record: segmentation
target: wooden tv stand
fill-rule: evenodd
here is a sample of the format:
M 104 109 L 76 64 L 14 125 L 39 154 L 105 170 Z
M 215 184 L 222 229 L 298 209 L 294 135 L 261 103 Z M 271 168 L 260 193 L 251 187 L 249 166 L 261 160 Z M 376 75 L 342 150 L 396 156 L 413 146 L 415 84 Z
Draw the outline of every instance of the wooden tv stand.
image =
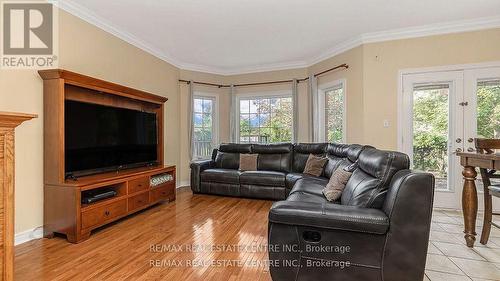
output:
M 88 238 L 92 230 L 157 203 L 161 201 L 170 201 L 175 200 L 175 166 L 164 165 L 164 104 L 168 98 L 61 69 L 38 71 L 43 80 L 44 94 L 44 236 L 51 237 L 56 233 L 65 234 L 69 242 L 77 243 Z M 76 180 L 65 178 L 65 104 L 67 100 L 138 110 L 156 114 L 158 138 L 157 149 L 157 166 L 124 170 L 117 172 L 110 172 L 77 178 Z M 89 204 L 82 204 L 82 195 L 89 191 L 102 188 L 113 189 L 117 194 L 113 197 Z M 172 180 L 157 186 L 150 185 L 151 178 L 167 173 L 172 176 Z
M 75 180 L 67 180 L 61 185 L 46 185 L 44 194 L 45 206 L 44 221 L 44 232 L 46 237 L 52 237 L 54 232 L 65 234 L 69 242 L 77 243 L 88 239 L 92 230 L 148 207 L 162 201 L 175 201 L 175 166 L 167 166 L 163 167 L 152 167 L 127 170 L 79 178 Z M 86 191 L 109 187 L 117 192 L 117 196 L 93 203 L 87 204 L 81 203 L 82 194 Z M 154 187 L 150 185 L 151 178 L 163 174 L 170 174 L 173 179 L 169 182 Z

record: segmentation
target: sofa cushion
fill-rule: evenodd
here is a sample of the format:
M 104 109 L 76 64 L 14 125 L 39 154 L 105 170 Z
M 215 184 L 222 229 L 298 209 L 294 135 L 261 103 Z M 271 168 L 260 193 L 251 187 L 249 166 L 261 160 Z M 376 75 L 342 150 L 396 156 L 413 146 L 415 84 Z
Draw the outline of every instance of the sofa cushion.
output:
M 329 143 L 327 146 L 326 151 L 327 155 L 333 156 L 339 158 L 347 158 L 347 152 L 349 148 L 352 145 L 345 144 L 333 143 Z
M 264 154 L 279 154 L 290 153 L 292 150 L 292 144 L 290 143 L 278 143 L 276 144 L 254 144 L 252 147 L 252 151 L 253 153 Z
M 231 183 L 209 182 L 205 181 L 201 183 L 201 192 L 204 193 L 221 195 L 228 196 L 241 196 L 240 191 L 240 186 L 239 184 Z
M 380 196 L 386 193 L 389 184 L 393 176 L 397 171 L 409 168 L 409 159 L 407 155 L 399 152 L 378 150 L 373 148 L 364 148 L 358 159 L 358 167 L 353 173 L 351 177 L 347 183 L 341 198 L 342 205 L 348 205 L 364 207 L 380 208 L 381 204 L 384 200 Z
M 217 168 L 224 169 L 238 169 L 239 167 L 239 153 L 235 153 L 221 152 L 219 151 L 216 156 L 215 161 L 215 165 Z
M 345 168 L 339 168 L 334 172 L 324 190 L 323 188 L 323 193 L 328 201 L 335 201 L 339 199 L 344 189 L 347 182 L 352 174 L 350 171 L 346 171 L 349 166 Z
M 291 171 L 297 173 L 303 173 L 309 154 L 320 155 L 320 156 L 325 155 L 326 150 L 327 146 L 327 143 L 301 143 L 293 145 L 293 157 Z
M 232 169 L 236 170 L 239 169 L 239 163 L 240 153 L 251 153 L 252 149 L 252 144 L 238 144 L 230 143 L 228 144 L 221 144 L 218 149 L 217 154 L 215 157 L 215 162 L 216 168 L 227 169 Z
M 341 164 L 345 164 L 347 156 L 347 151 L 350 145 L 344 144 L 331 143 L 327 145 L 326 152 L 326 157 L 329 159 L 325 166 L 322 176 L 330 178 L 332 174 Z
M 310 154 L 306 163 L 303 173 L 319 177 L 323 172 L 324 167 L 328 160 L 326 157 L 321 157 Z
M 328 179 L 320 177 L 312 177 L 310 178 L 305 178 L 297 181 L 286 200 L 289 201 L 299 201 L 316 203 L 321 204 L 340 204 L 340 200 L 332 202 L 328 202 L 322 192 L 322 191 L 328 183 Z
M 252 151 L 252 144 L 247 144 L 229 143 L 222 143 L 221 145 L 220 143 L 218 150 L 219 152 L 238 153 L 251 153 Z
M 215 168 L 217 169 L 208 169 L 201 172 L 201 178 L 202 182 L 209 182 L 226 183 L 239 184 L 239 177 L 243 173 L 237 170 L 227 169 L 221 169 Z
M 286 197 L 286 191 L 285 187 L 273 186 L 252 185 L 250 184 L 241 184 L 240 188 L 240 192 L 241 196 L 245 197 L 254 198 L 266 199 L 275 200 L 284 200 Z
M 300 192 L 296 192 L 292 194 L 291 194 L 287 197 L 286 201 L 306 202 L 316 203 L 321 205 L 322 204 L 326 203 L 335 204 L 333 203 L 327 202 L 324 196 L 308 193 Z
M 330 178 L 335 170 L 340 167 L 342 168 L 354 162 L 356 162 L 363 148 L 371 146 L 363 146 L 356 144 L 351 144 L 351 145 L 331 143 L 332 144 L 328 144 L 327 151 L 327 155 L 328 161 L 324 168 L 323 177 Z
M 320 177 L 308 177 L 310 178 L 305 178 L 298 180 L 292 189 L 290 193 L 290 194 L 297 193 L 305 193 L 312 194 L 325 198 L 322 192 L 328 183 L 328 179 Z
M 372 148 L 373 149 L 374 147 L 367 145 L 364 146 L 356 144 L 351 144 L 347 150 L 347 159 L 351 162 L 356 162 L 358 159 L 361 153 L 364 149 Z
M 240 154 L 240 161 L 239 170 L 242 171 L 253 171 L 257 170 L 257 162 L 258 154 Z
M 306 174 L 300 173 L 289 173 L 287 174 L 286 175 L 286 187 L 290 189 L 294 186 L 297 181 L 304 178 L 315 178 L 314 176 Z
M 242 184 L 253 185 L 272 186 L 285 187 L 285 173 L 281 172 L 271 171 L 247 171 L 241 173 L 240 177 L 240 183 Z
M 292 153 L 292 145 L 288 143 L 284 143 L 282 144 L 273 144 L 263 145 L 257 144 L 253 145 L 252 150 L 253 153 L 259 154 L 257 161 L 257 170 L 270 171 L 290 172 Z

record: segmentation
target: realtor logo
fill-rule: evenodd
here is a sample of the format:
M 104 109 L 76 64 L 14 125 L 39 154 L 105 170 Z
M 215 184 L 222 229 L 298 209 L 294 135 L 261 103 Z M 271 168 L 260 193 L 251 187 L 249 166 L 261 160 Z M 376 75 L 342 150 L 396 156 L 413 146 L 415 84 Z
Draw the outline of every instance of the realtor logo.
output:
M 56 52 L 57 46 L 55 38 L 56 33 L 55 30 L 55 10 L 52 4 L 43 2 L 12 2 L 2 2 L 1 18 L 2 30 L 1 54 L 0 67 L 7 69 L 31 69 L 54 68 L 57 60 Z

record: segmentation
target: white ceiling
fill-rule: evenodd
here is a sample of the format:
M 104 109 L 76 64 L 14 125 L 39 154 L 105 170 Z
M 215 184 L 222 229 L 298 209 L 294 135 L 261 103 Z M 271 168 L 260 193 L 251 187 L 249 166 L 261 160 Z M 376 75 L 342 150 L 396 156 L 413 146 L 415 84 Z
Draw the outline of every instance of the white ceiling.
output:
M 365 42 L 461 31 L 500 26 L 500 0 L 494 0 L 162 0 L 60 0 L 55 3 L 62 8 L 132 43 L 181 68 L 224 74 L 230 74 L 299 67 L 304 67 L 330 56 Z

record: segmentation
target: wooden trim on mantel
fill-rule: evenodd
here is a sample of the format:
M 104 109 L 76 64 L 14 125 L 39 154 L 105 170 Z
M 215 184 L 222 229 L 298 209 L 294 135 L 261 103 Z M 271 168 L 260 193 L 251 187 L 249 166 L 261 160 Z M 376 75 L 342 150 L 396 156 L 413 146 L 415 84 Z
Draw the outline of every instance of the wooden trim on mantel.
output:
M 20 113 L 4 112 L 0 112 L 0 202 L 0 209 L 3 210 L 0 214 L 0 280 L 5 281 L 10 281 L 14 279 L 13 273 L 14 251 L 14 198 L 15 189 L 14 176 L 15 158 L 14 153 L 15 149 L 14 138 L 14 129 L 23 122 L 37 117 L 37 115 Z
M 39 117 L 35 114 L 28 114 L 22 113 L 6 112 L 0 111 L 0 127 L 14 128 L 21 124 L 22 122 L 27 121 L 31 119 Z
M 113 94 L 158 104 L 162 104 L 166 102 L 168 98 L 128 87 L 110 82 L 84 75 L 62 69 L 50 69 L 48 70 L 43 70 L 37 71 L 43 80 L 59 79 L 63 79 L 66 84 L 71 84 L 77 86 L 83 86 L 86 88 L 92 88 L 95 90 L 106 92 Z

